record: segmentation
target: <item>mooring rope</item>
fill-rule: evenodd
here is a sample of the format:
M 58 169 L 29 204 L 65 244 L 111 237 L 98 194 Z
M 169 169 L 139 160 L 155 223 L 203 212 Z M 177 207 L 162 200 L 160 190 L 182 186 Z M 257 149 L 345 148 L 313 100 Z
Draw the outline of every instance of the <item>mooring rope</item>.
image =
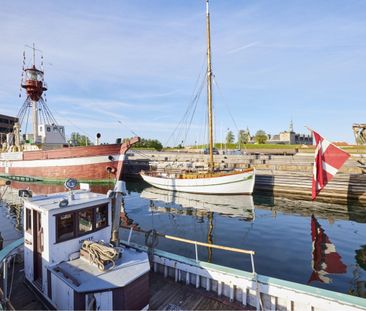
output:
M 104 262 L 110 261 L 112 263 L 112 267 L 110 268 L 114 268 L 115 264 L 115 260 L 117 259 L 119 255 L 119 251 L 117 249 L 95 242 L 87 240 L 83 242 L 82 249 L 88 252 L 90 257 L 90 261 L 91 263 L 95 263 L 100 271 L 104 271 L 105 269 Z

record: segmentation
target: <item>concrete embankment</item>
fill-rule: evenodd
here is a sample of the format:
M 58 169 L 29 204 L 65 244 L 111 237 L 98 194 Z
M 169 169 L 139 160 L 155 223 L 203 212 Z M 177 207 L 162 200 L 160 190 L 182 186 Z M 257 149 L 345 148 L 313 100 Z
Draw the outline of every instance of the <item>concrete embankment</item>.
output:
M 311 188 L 313 163 L 314 159 L 312 154 L 290 152 L 281 155 L 261 152 L 261 154 L 229 155 L 221 155 L 215 156 L 216 163 L 222 168 L 237 168 L 256 167 L 256 174 L 255 193 L 265 193 L 298 199 L 311 200 Z M 317 201 L 347 204 L 352 203 L 366 204 L 366 169 L 361 167 L 359 162 L 353 157 L 347 161 L 335 177 L 319 195 Z M 156 169 L 168 168 L 172 170 L 183 170 L 193 168 L 207 168 L 207 155 L 202 154 L 178 152 L 132 152 L 128 156 L 126 163 L 126 172 L 128 177 L 137 177 L 140 170 L 148 169 L 150 166 Z M 358 158 L 362 162 L 364 158 Z

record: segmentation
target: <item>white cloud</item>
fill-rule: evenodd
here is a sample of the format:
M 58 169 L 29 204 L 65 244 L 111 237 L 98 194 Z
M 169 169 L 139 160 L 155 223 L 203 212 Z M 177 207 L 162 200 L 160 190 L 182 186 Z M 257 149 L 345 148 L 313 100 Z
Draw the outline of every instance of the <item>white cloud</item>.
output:
M 83 126 L 110 128 L 113 137 L 113 126 L 104 119 L 111 119 L 127 121 L 139 131 L 158 135 L 163 139 L 175 120 L 179 121 L 190 97 L 205 54 L 205 34 L 204 3 L 196 0 L 182 2 L 163 0 L 155 2 L 143 1 L 73 2 L 69 1 L 51 2 L 37 0 L 31 7 L 26 1 L 3 3 L 0 13 L 0 35 L 2 43 L 0 51 L 0 113 L 15 115 L 23 100 L 18 97 L 23 45 L 34 43 L 44 51 L 49 103 L 56 109 L 55 113 L 77 116 Z M 322 111 L 344 111 L 344 107 L 352 107 L 345 112 L 349 115 L 354 111 L 364 111 L 363 104 L 366 66 L 364 61 L 366 54 L 366 21 L 362 13 L 366 10 L 364 2 L 353 1 L 329 3 L 286 1 L 273 4 L 263 0 L 254 2 L 240 1 L 225 2 L 215 1 L 211 2 L 213 63 L 216 77 L 227 102 L 233 103 L 232 109 L 237 119 L 255 123 L 257 128 L 274 127 L 285 128 L 281 116 L 272 117 L 276 111 L 295 113 L 294 118 L 306 115 L 309 120 L 308 124 L 318 122 L 312 112 L 317 110 L 320 102 Z M 350 117 L 338 120 L 347 129 Z M 221 101 L 216 91 L 214 95 L 216 102 Z M 352 132 L 348 131 L 349 141 L 353 140 Z M 265 118 L 269 110 L 272 118 Z

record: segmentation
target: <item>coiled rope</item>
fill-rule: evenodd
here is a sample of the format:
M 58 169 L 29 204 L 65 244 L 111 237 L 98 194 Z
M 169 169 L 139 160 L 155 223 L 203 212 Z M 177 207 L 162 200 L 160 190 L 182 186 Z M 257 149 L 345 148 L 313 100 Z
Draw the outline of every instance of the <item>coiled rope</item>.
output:
M 82 249 L 89 253 L 89 257 L 90 263 L 95 263 L 100 271 L 104 271 L 105 267 L 104 263 L 107 262 L 111 262 L 113 266 L 109 269 L 113 269 L 115 265 L 115 260 L 117 260 L 119 255 L 119 250 L 93 241 L 91 241 L 87 240 L 83 242 Z

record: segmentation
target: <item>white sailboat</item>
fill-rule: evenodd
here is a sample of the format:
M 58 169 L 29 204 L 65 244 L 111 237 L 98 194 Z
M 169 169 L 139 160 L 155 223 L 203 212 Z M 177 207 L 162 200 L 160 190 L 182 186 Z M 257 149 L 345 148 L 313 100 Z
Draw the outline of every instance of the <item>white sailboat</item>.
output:
M 211 54 L 210 19 L 208 0 L 206 0 L 206 17 L 207 39 L 207 98 L 209 127 L 209 170 L 205 172 L 173 173 L 148 171 L 139 173 L 146 182 L 158 188 L 167 190 L 193 193 L 208 194 L 252 194 L 255 181 L 255 171 L 253 168 L 243 169 L 238 169 L 231 171 L 219 171 L 215 170 L 213 155 L 213 131 L 212 98 L 212 83 Z

